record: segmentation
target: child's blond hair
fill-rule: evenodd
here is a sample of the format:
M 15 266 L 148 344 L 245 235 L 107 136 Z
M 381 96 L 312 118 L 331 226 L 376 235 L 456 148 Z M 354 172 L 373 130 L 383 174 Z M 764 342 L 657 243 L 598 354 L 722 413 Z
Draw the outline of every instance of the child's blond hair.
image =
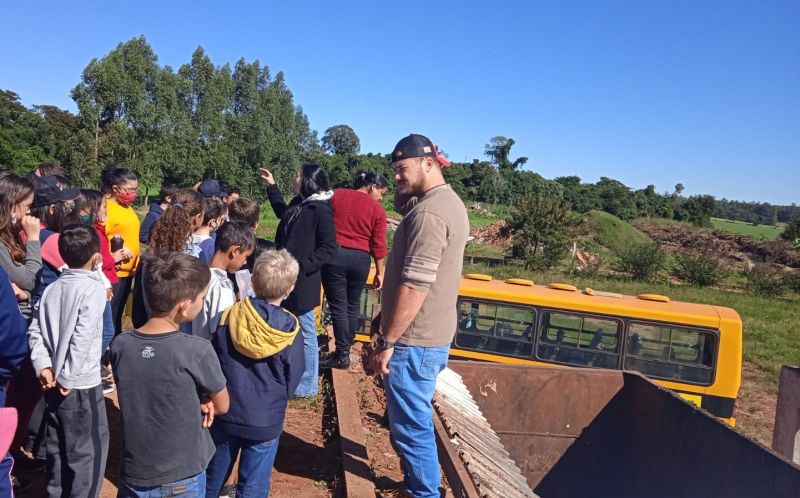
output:
M 285 297 L 296 281 L 299 271 L 299 263 L 286 249 L 281 250 L 268 250 L 262 253 L 255 261 L 252 271 L 252 286 L 257 297 L 261 299 L 272 300 Z

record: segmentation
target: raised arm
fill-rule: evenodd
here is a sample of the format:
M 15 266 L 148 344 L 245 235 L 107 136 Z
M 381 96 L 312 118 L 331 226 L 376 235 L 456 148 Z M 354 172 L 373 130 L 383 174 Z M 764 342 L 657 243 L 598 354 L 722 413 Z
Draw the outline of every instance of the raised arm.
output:
M 270 204 L 277 218 L 282 219 L 287 209 L 287 205 L 277 185 L 273 175 L 269 169 L 265 168 L 260 168 L 260 176 L 267 186 L 267 193 Z

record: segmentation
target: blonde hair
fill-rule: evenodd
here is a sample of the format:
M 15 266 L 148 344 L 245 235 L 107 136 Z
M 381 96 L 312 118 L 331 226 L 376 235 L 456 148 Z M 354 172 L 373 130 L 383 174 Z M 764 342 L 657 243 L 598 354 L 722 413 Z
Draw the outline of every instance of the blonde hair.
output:
M 258 298 L 271 300 L 284 297 L 295 283 L 299 272 L 299 263 L 286 249 L 281 250 L 268 250 L 262 253 L 256 260 L 253 266 L 252 277 L 253 290 Z

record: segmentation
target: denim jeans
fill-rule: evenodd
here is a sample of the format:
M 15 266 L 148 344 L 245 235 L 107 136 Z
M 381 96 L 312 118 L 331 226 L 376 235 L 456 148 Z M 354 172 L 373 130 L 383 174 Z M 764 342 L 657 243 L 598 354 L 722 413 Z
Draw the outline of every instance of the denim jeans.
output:
M 212 432 L 216 445 L 216 451 L 207 469 L 207 478 L 205 492 L 206 498 L 218 498 L 221 490 L 226 480 L 230 475 L 238 453 L 241 448 L 236 494 L 237 498 L 263 498 L 269 495 L 273 465 L 277 451 L 280 436 L 268 441 L 256 441 L 215 432 L 212 425 Z
M 200 496 L 204 493 L 206 480 L 205 471 L 193 476 L 170 483 L 149 487 L 136 486 L 120 481 L 117 498 L 156 498 L 179 497 L 187 498 Z
M 302 376 L 299 384 L 294 394 L 297 397 L 308 397 L 315 396 L 318 391 L 318 346 L 315 319 L 315 311 L 312 310 L 298 316 L 298 318 L 304 342 L 305 370 Z
M 439 486 L 441 481 L 440 471 L 432 418 L 433 414 L 432 400 L 437 376 L 447 365 L 450 346 L 434 347 L 419 347 L 396 344 L 388 366 L 389 372 L 385 377 L 385 390 L 391 435 L 396 449 L 403 460 L 404 486 L 406 493 L 413 498 L 427 498 L 440 496 Z
M 322 268 L 322 282 L 331 315 L 337 354 L 344 356 L 349 355 L 356 330 L 360 300 L 370 268 L 370 254 L 361 250 L 339 247 L 332 260 Z
M 112 306 L 110 301 L 107 301 L 103 316 L 103 329 L 102 350 L 102 354 L 104 355 L 115 335 L 115 331 L 113 317 Z

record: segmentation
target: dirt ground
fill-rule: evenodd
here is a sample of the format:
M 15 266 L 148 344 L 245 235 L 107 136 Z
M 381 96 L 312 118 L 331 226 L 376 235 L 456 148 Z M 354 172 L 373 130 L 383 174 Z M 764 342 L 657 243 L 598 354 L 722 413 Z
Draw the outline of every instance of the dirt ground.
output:
M 738 399 L 736 405 L 737 429 L 744 434 L 766 446 L 771 447 L 777 401 L 777 386 L 771 381 L 767 373 L 748 362 L 743 363 L 742 382 Z
M 293 402 L 287 412 L 284 433 L 281 438 L 272 478 L 271 497 L 302 498 L 335 497 L 343 496 L 340 475 L 340 458 L 338 440 L 325 436 L 332 433 L 329 414 L 332 407 L 327 406 L 325 398 L 321 395 L 311 401 Z M 109 454 L 101 498 L 111 498 L 116 496 L 119 464 L 122 443 L 121 423 L 115 391 L 106 396 L 106 406 L 110 432 Z M 28 491 L 17 494 L 18 498 L 37 498 L 45 496 L 46 479 L 43 471 L 36 474 L 18 474 L 21 478 L 31 481 L 32 485 Z

